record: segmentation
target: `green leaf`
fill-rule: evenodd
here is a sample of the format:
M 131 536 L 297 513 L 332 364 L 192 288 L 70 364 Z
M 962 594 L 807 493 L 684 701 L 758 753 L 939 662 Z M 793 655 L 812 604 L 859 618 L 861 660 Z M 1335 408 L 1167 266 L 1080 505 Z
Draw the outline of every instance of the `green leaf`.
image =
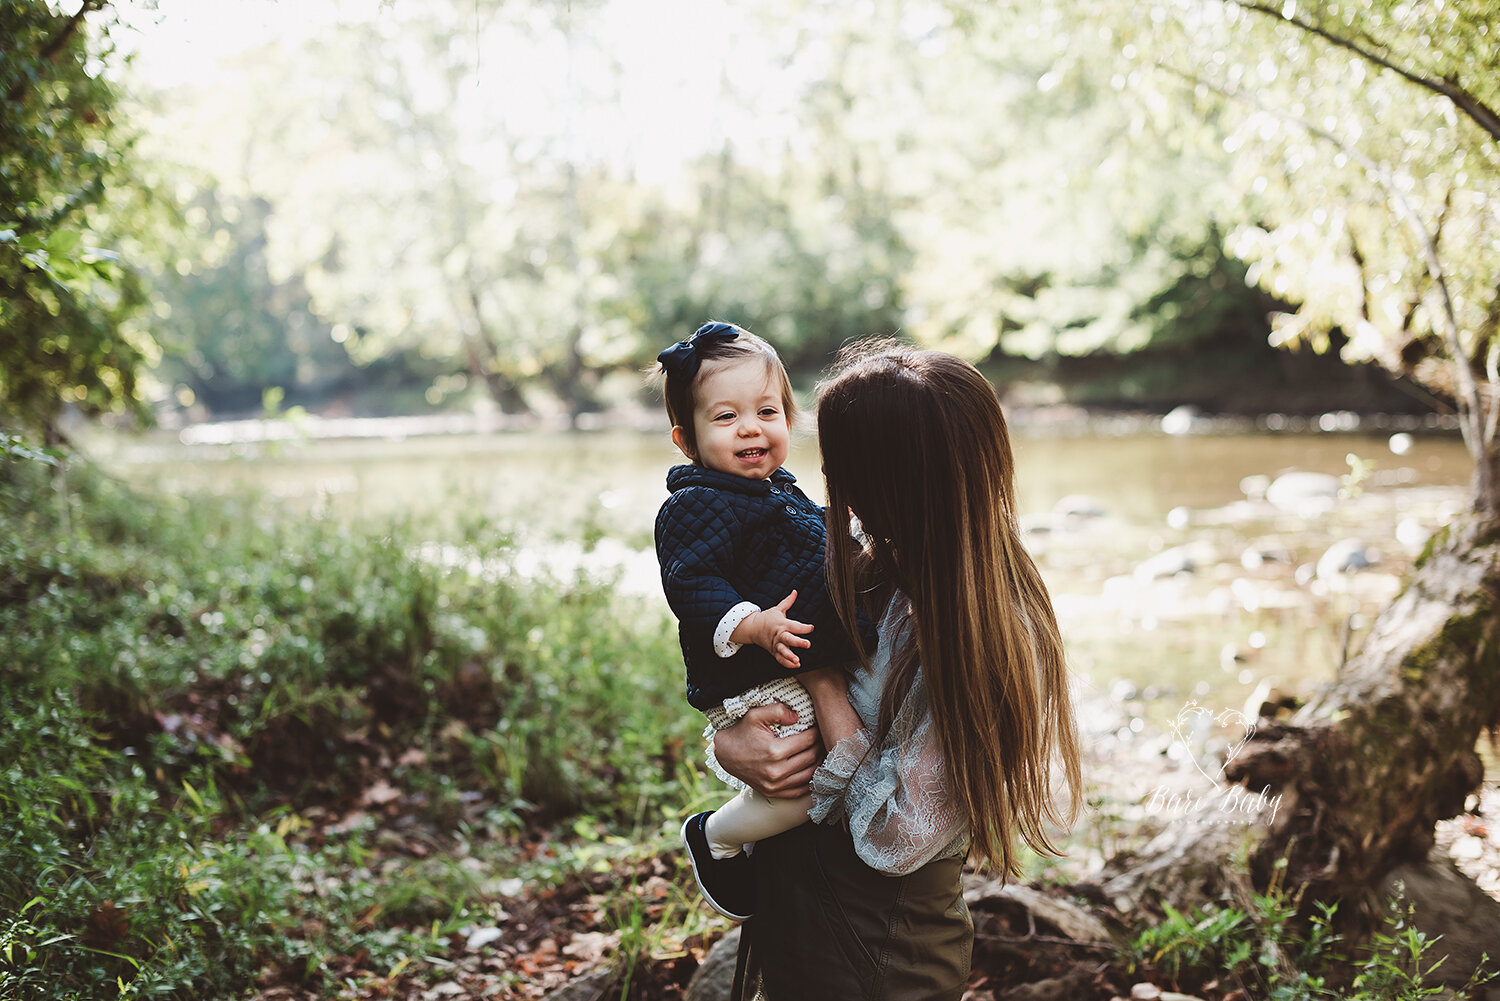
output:
M 76 250 L 82 240 L 82 234 L 76 231 L 68 230 L 60 230 L 51 234 L 46 241 L 46 247 L 49 253 L 56 255 L 70 255 Z
M 0 460 L 13 458 L 37 462 L 45 465 L 56 466 L 60 464 L 61 455 L 55 451 L 32 445 L 17 435 L 0 435 Z

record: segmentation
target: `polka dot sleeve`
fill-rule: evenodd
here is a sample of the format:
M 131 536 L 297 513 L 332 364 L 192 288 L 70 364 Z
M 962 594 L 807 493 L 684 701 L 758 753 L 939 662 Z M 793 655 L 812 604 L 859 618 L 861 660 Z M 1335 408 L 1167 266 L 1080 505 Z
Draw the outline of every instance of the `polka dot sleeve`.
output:
M 713 643 L 715 652 L 720 658 L 727 658 L 736 654 L 743 644 L 731 640 L 730 636 L 741 622 L 750 615 L 761 610 L 758 606 L 751 602 L 743 601 L 731 607 L 721 619 L 715 630 Z

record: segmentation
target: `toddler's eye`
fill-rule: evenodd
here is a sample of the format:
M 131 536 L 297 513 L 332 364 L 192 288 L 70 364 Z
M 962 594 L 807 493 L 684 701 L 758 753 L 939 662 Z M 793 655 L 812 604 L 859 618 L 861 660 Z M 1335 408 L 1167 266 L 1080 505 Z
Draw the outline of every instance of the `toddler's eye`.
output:
M 779 412 L 775 407 L 765 407 L 760 412 L 760 416 L 765 417 L 771 417 L 776 416 Z
M 733 412 L 723 412 L 712 418 L 715 421 L 720 421 L 734 418 Z

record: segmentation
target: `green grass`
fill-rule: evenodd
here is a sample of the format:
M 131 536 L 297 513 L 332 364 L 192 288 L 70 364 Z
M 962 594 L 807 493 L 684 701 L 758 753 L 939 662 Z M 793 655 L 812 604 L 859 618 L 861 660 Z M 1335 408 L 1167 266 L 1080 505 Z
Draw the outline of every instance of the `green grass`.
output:
M 1337 906 L 1319 904 L 1309 918 L 1299 918 L 1297 902 L 1275 886 L 1267 894 L 1256 895 L 1242 908 L 1227 905 L 1198 908 L 1186 914 L 1167 905 L 1163 920 L 1139 932 L 1131 943 L 1135 966 L 1180 990 L 1240 991 L 1247 997 L 1281 1001 L 1319 1001 L 1338 998 L 1347 1001 L 1415 1001 L 1448 993 L 1435 976 L 1444 959 L 1429 957 L 1436 941 L 1413 926 L 1409 912 L 1392 900 L 1382 927 L 1355 948 L 1346 948 L 1337 930 Z M 1479 989 L 1500 977 L 1500 973 L 1476 971 L 1459 993 L 1460 997 L 1477 997 Z
M 521 872 L 534 884 L 576 873 L 590 839 L 576 836 L 550 871 L 522 860 L 520 848 L 566 823 L 658 836 L 699 781 L 692 737 L 700 724 L 680 704 L 680 656 L 664 613 L 585 580 L 519 582 L 507 569 L 514 549 L 506 532 L 471 523 L 457 542 L 463 568 L 424 558 L 420 525 L 357 526 L 316 519 L 276 519 L 264 501 L 144 498 L 82 466 L 58 470 L 25 454 L 7 452 L 0 474 L 0 998 L 235 998 L 267 978 L 338 994 L 365 978 L 418 964 L 451 929 L 484 916 L 494 876 Z M 465 840 L 484 845 L 482 860 L 461 865 L 452 849 Z M 398 807 L 410 833 L 393 835 L 389 815 Z M 369 822 L 329 823 L 368 813 Z

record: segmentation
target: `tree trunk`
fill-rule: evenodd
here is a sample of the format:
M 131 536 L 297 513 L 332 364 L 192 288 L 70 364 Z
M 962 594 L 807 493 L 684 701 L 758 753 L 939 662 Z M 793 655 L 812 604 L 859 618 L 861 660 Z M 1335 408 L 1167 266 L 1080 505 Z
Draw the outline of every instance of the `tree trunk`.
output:
M 1388 888 L 1405 873 L 1432 871 L 1442 863 L 1428 860 L 1436 821 L 1458 814 L 1483 780 L 1483 764 L 1475 748 L 1483 731 L 1500 725 L 1500 524 L 1491 518 L 1473 517 L 1437 532 L 1403 593 L 1380 615 L 1359 653 L 1345 663 L 1335 681 L 1285 723 L 1270 724 L 1254 732 L 1223 772 L 1252 796 L 1283 798 L 1240 824 L 1225 824 L 1222 812 L 1201 811 L 1175 820 L 1139 855 L 1114 860 L 1104 886 L 1117 907 L 1136 907 L 1164 898 L 1180 906 L 1278 885 L 1305 889 L 1304 901 L 1337 901 L 1347 934 L 1358 936 L 1379 924 Z M 1469 923 L 1497 918 L 1476 905 Z
M 1251 879 L 1264 886 L 1279 858 L 1288 859 L 1288 877 L 1322 899 L 1340 899 L 1371 914 L 1370 890 L 1397 865 L 1424 859 L 1432 845 L 1435 821 L 1456 815 L 1483 780 L 1483 764 L 1475 749 L 1482 732 L 1500 725 L 1500 531 L 1494 523 L 1475 519 L 1456 524 L 1436 534 L 1406 589 L 1378 619 L 1359 654 L 1346 663 L 1335 682 L 1285 724 L 1258 731 L 1225 770 L 1226 777 L 1255 791 L 1268 786 L 1285 796 L 1283 810 L 1250 857 Z
M 491 398 L 504 414 L 529 414 L 531 410 L 516 384 L 484 361 L 474 349 L 472 343 L 466 343 L 465 348 L 469 371 L 475 377 L 483 380 Z
M 571 427 L 578 428 L 581 414 L 597 412 L 600 408 L 594 389 L 597 382 L 597 372 L 587 368 L 580 349 L 582 330 L 575 326 L 568 336 L 563 360 L 547 369 L 544 374 L 557 397 L 565 403 Z
M 531 410 L 516 384 L 496 369 L 492 363 L 494 356 L 487 339 L 478 335 L 466 335 L 464 339 L 465 355 L 470 374 L 483 381 L 492 399 L 505 414 L 529 414 Z M 481 344 L 486 350 L 487 357 L 480 352 Z
M 532 413 L 532 409 L 516 383 L 499 372 L 486 368 L 479 373 L 483 379 L 491 397 L 506 415 L 528 415 Z

